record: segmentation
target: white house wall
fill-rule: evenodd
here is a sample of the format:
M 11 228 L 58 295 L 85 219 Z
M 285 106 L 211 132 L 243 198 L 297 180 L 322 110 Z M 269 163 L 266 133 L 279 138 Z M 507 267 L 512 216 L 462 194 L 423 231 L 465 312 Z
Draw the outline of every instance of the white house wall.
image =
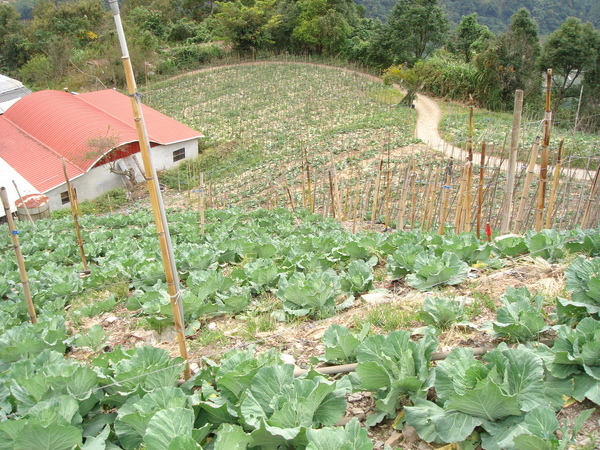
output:
M 116 163 L 109 163 L 91 170 L 85 174 L 71 181 L 71 183 L 76 190 L 79 202 L 94 199 L 111 190 L 125 187 L 125 176 L 110 172 L 110 166 Z M 189 141 L 152 148 L 150 153 L 155 170 L 161 170 L 171 168 L 188 159 L 198 156 L 198 140 L 194 139 Z M 52 211 L 64 208 L 70 207 L 69 203 L 62 204 L 61 197 L 61 193 L 67 190 L 65 182 L 64 184 L 44 193 L 49 197 L 50 209 Z M 185 159 L 173 163 L 173 152 L 181 148 L 185 148 Z M 139 167 L 144 167 L 139 153 L 132 155 L 139 162 Z
M 181 148 L 185 148 L 185 160 L 198 156 L 198 139 L 192 139 L 192 140 L 161 146 L 152 147 L 150 151 L 155 170 L 164 170 L 178 165 L 181 161 L 174 163 L 173 160 L 173 152 Z

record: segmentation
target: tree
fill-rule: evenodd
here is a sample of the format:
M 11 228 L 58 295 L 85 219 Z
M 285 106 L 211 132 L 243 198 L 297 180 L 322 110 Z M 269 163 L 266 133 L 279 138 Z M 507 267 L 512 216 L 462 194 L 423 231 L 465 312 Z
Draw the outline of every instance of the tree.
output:
M 218 3 L 220 7 L 220 12 L 215 16 L 219 22 L 221 34 L 235 45 L 235 47 L 242 51 L 253 51 L 273 44 L 272 33 L 281 25 L 281 18 L 273 13 L 276 0 L 256 1 L 253 5 L 247 6 L 238 0 L 234 2 L 222 3 Z
M 358 10 L 355 4 L 342 1 L 336 3 L 326 0 L 298 0 L 300 11 L 297 24 L 292 33 L 292 37 L 299 49 L 319 53 L 331 54 L 339 52 L 352 32 L 353 28 L 349 23 L 358 21 Z
M 515 89 L 523 89 L 525 98 L 530 103 L 540 97 L 541 75 L 536 63 L 541 51 L 537 25 L 527 9 L 521 8 L 512 16 L 509 31 L 499 36 L 498 55 L 498 66 L 502 71 L 502 97 L 508 107 L 512 106 Z
M 583 23 L 578 19 L 570 17 L 556 31 L 551 34 L 543 45 L 541 54 L 537 64 L 541 71 L 552 67 L 553 73 L 552 77 L 553 85 L 557 91 L 553 110 L 556 111 L 565 98 L 577 94 L 571 90 L 576 82 L 580 81 L 585 71 L 595 69 L 598 63 L 600 43 L 600 34 L 590 23 Z
M 440 47 L 445 43 L 449 26 L 447 16 L 437 4 L 437 0 L 399 0 L 391 11 L 387 26 L 390 49 L 394 55 L 395 63 L 412 63 L 428 55 L 436 48 Z
M 459 53 L 463 55 L 466 62 L 470 62 L 477 44 L 482 40 L 490 38 L 493 36 L 489 28 L 478 23 L 477 13 L 473 13 L 467 16 L 464 16 L 458 26 L 454 31 L 451 46 L 454 53 Z

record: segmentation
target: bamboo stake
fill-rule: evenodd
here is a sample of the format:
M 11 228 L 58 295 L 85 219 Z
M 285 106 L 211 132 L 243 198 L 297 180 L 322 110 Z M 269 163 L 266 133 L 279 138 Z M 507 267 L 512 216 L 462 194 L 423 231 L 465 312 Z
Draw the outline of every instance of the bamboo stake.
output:
M 335 198 L 332 168 L 328 172 L 329 183 L 330 199 L 332 213 L 334 218 L 337 218 L 340 220 L 339 215 L 336 216 L 337 208 L 337 204 Z
M 437 191 L 436 188 L 439 182 L 439 172 L 440 172 L 439 168 L 436 168 L 433 183 L 432 181 L 430 193 L 428 199 L 428 211 L 425 217 L 425 230 L 427 233 L 430 229 L 434 208 L 435 210 L 435 204 Z
M 541 231 L 543 224 L 543 217 L 545 205 L 545 198 L 547 179 L 548 152 L 550 137 L 550 131 L 552 116 L 550 101 L 551 97 L 551 83 L 552 69 L 547 69 L 546 90 L 546 110 L 544 122 L 544 134 L 540 164 L 540 179 L 536 212 L 535 230 L 537 232 Z
M 411 224 L 411 229 L 414 229 L 415 218 L 416 208 L 415 204 L 416 196 L 415 188 L 416 178 L 417 173 L 416 172 L 416 164 L 413 156 L 413 161 L 411 179 L 411 216 L 410 220 Z
M 471 96 L 470 103 L 470 115 L 468 153 L 467 176 L 466 188 L 465 203 L 464 208 L 465 218 L 463 227 L 465 231 L 470 232 L 471 213 L 472 197 L 473 173 L 473 123 L 474 103 Z
M 386 177 L 386 181 L 385 204 L 385 223 L 384 225 L 386 230 L 388 229 L 389 225 L 390 199 L 390 195 L 391 195 L 390 191 L 391 177 L 391 170 L 388 162 L 388 169 Z
M 445 232 L 445 224 L 447 216 L 449 196 L 451 187 L 450 187 L 452 176 L 453 157 L 452 156 L 449 160 L 445 170 L 446 174 L 445 181 L 444 185 L 442 189 L 442 201 L 440 207 L 440 222 L 438 232 L 442 236 Z
M 598 191 L 599 187 L 600 169 L 600 165 L 599 165 L 594 178 L 587 203 L 581 223 L 581 228 L 584 229 L 588 227 L 588 223 L 591 213 L 593 203 L 593 199 L 594 199 Z
M 20 201 L 24 208 L 29 221 L 35 228 L 35 225 L 30 213 L 29 210 L 26 205 L 15 181 L 13 180 L 12 179 L 13 186 L 14 186 Z
M 358 211 L 359 198 L 358 191 L 359 191 L 358 186 L 355 189 L 354 199 L 353 216 L 353 222 L 352 233 L 356 233 L 356 227 Z
M 301 175 L 302 185 L 302 205 L 303 209 L 306 209 L 307 207 L 306 185 L 305 172 L 304 159 L 302 159 L 301 166 L 301 171 L 302 177 Z
M 201 234 L 205 236 L 205 194 L 204 177 L 204 173 L 200 171 L 199 176 L 199 208 L 200 216 Z
M 457 194 L 457 205 L 456 210 L 454 230 L 456 234 L 462 232 L 463 228 L 463 224 L 464 216 L 463 218 L 464 198 L 465 193 L 464 193 L 466 181 L 466 165 L 464 165 L 461 170 L 461 175 L 458 193 Z
M 30 290 L 29 283 L 23 257 L 18 238 L 18 231 L 16 230 L 11 211 L 7 193 L 4 186 L 0 188 L 0 194 L 8 224 L 12 242 L 15 252 L 24 292 L 25 300 L 29 316 L 32 323 L 37 323 L 37 318 Z
M 381 180 L 382 173 L 383 167 L 383 159 L 381 159 L 379 163 L 379 167 L 376 180 L 375 191 L 372 210 L 371 221 L 374 225 L 375 224 L 377 212 L 378 211 Z
M 290 189 L 288 185 L 286 180 L 286 189 L 290 203 L 292 211 L 293 212 L 295 212 L 295 205 L 293 197 Z
M 371 190 L 372 181 L 371 180 L 367 180 L 367 182 L 363 199 L 363 202 L 361 206 L 361 218 L 364 220 L 368 206 L 369 202 L 370 202 Z
M 396 229 L 401 231 L 404 227 L 404 217 L 406 206 L 406 199 L 408 187 L 409 179 L 409 168 L 407 165 L 405 172 L 403 184 L 402 191 L 397 220 Z
M 560 142 L 558 152 L 557 159 L 554 170 L 554 174 L 553 179 L 548 207 L 545 227 L 550 230 L 552 218 L 556 194 L 561 167 L 561 156 L 565 138 L 563 137 Z
M 425 191 L 423 195 L 424 204 L 422 220 L 421 221 L 421 230 L 425 230 L 426 223 L 426 219 L 429 212 L 430 205 L 428 201 L 431 191 L 433 171 L 433 167 L 429 170 L 425 187 Z
M 117 0 L 108 0 L 113 14 L 122 53 L 122 57 L 127 83 L 128 93 L 131 99 L 132 109 L 140 146 L 140 150 L 144 165 L 144 169 L 153 209 L 163 262 L 177 337 L 181 356 L 186 362 L 184 373 L 185 380 L 191 377 L 184 331 L 183 310 L 178 275 L 175 263 L 168 225 L 159 187 L 158 179 L 149 153 L 150 144 L 141 108 L 140 97 L 138 93 L 120 16 Z
M 83 244 L 81 233 L 78 220 L 78 203 L 75 191 L 71 184 L 67 173 L 65 160 L 63 156 L 62 160 L 62 164 L 63 172 L 65 177 L 67 188 L 67 192 L 69 197 L 71 210 L 75 228 L 77 241 L 83 266 L 83 273 L 89 274 L 88 266 Z
M 312 187 L 310 168 L 308 161 L 306 161 L 305 164 L 307 181 L 308 195 L 308 203 L 309 209 L 311 213 L 314 213 L 314 205 Z
M 484 181 L 485 163 L 486 144 L 487 143 L 483 142 L 481 151 L 480 168 L 479 177 L 478 194 L 477 211 L 476 234 L 478 239 L 481 239 L 481 222 L 482 216 L 483 194 Z M 512 204 L 512 198 L 511 201 Z
M 512 209 L 514 194 L 515 176 L 517 161 L 518 145 L 523 103 L 523 90 L 517 89 L 515 92 L 515 96 L 513 122 L 510 147 L 510 154 L 508 164 L 506 187 L 501 212 L 502 220 L 500 230 L 500 235 L 508 233 L 510 225 L 510 220 L 512 213 Z M 478 238 L 479 236 L 479 224 L 478 226 Z
M 525 179 L 524 183 L 518 211 L 513 231 L 515 234 L 520 232 L 522 226 L 524 210 L 525 204 L 528 196 L 531 183 L 532 179 L 534 175 L 535 164 L 537 159 L 540 138 L 541 137 L 537 136 L 531 150 L 529 162 Z

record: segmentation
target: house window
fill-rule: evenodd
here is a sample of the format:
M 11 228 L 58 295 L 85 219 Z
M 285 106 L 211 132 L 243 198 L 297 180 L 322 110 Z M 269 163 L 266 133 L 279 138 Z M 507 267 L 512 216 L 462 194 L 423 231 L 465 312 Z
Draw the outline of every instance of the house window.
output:
M 185 159 L 185 148 L 180 148 L 182 149 L 175 150 L 173 153 L 173 162 L 179 161 Z
M 60 195 L 61 199 L 61 204 L 66 204 L 70 202 L 68 190 L 63 192 L 62 191 Z M 77 196 L 76 189 L 74 189 L 75 198 Z

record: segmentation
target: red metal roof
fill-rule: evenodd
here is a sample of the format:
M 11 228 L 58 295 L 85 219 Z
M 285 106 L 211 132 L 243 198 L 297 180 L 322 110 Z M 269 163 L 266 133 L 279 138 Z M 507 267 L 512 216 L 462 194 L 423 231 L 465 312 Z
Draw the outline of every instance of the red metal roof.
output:
M 130 98 L 114 90 L 106 90 L 74 95 L 66 92 L 45 90 L 33 93 L 17 101 L 7 112 L 0 116 L 0 156 L 42 193 L 64 183 L 61 158 L 65 158 L 69 177 L 74 178 L 90 170 L 101 157 L 113 149 L 138 140 L 133 118 Z M 202 134 L 144 105 L 142 109 L 150 142 L 163 145 L 200 137 Z

